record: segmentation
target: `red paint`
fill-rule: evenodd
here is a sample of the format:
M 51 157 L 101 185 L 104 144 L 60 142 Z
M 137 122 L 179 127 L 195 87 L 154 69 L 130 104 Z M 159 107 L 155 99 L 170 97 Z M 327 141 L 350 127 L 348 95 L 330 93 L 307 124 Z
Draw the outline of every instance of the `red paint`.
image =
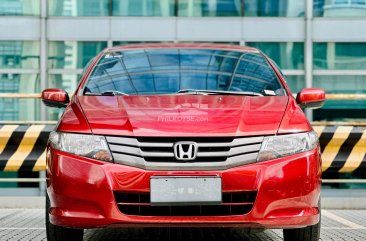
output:
M 284 96 L 280 97 L 259 97 L 237 96 L 171 95 L 163 96 L 77 96 L 87 119 L 94 134 L 149 136 L 245 136 L 276 134 L 288 101 L 288 97 Z
M 48 192 L 51 202 L 50 221 L 57 225 L 85 228 L 121 226 L 125 227 L 136 226 L 144 227 L 149 226 L 239 227 L 293 228 L 316 224 L 319 220 L 318 202 L 320 195 L 321 164 L 319 148 L 311 151 L 270 161 L 262 162 L 219 171 L 148 171 L 141 169 L 117 164 L 98 161 L 61 152 L 50 148 L 47 157 Z M 150 45 L 136 45 L 107 49 L 98 56 L 82 79 L 74 97 L 68 105 L 57 127 L 57 131 L 79 133 L 91 133 L 101 135 L 136 136 L 238 136 L 270 135 L 305 132 L 312 129 L 298 103 L 306 103 L 324 100 L 325 96 L 319 89 L 307 90 L 300 93 L 296 102 L 278 70 L 273 66 L 289 96 L 276 96 L 254 97 L 250 96 L 186 95 L 140 96 L 84 96 L 80 93 L 91 70 L 100 57 L 107 51 L 120 51 L 128 49 L 153 48 L 198 48 L 221 49 L 248 52 L 259 52 L 255 49 L 237 46 L 205 44 L 164 44 Z M 234 216 L 188 217 L 131 216 L 122 214 L 118 209 L 112 191 L 150 192 L 150 177 L 155 175 L 183 176 L 198 176 L 217 175 L 222 177 L 223 192 L 240 191 L 259 191 L 253 208 L 248 214 Z M 44 98 L 49 98 L 51 91 L 46 91 Z
M 298 105 L 293 97 L 289 97 L 289 103 L 288 103 L 286 111 L 284 113 L 280 127 L 278 131 L 279 134 L 293 133 L 304 132 L 312 130 L 312 128 L 306 117 L 304 113 Z
M 66 104 L 69 103 L 69 97 L 65 90 L 61 89 L 54 88 L 50 89 L 47 89 L 42 92 L 42 97 L 40 97 L 44 100 L 54 102 L 58 102 L 62 104 Z
M 66 108 L 56 128 L 58 131 L 63 132 L 87 133 L 91 134 L 91 130 L 89 125 L 79 105 L 76 101 L 72 101 L 72 103 L 66 107 Z
M 326 98 L 325 99 L 325 94 L 324 90 L 317 88 L 305 88 L 298 94 L 296 99 L 298 104 L 304 107 L 308 107 L 317 108 L 321 107 L 324 103 Z
M 320 182 L 321 170 L 319 156 L 319 148 L 309 152 L 275 160 L 238 167 L 223 171 L 145 171 L 137 168 L 96 161 L 53 150 L 52 168 L 48 169 L 48 177 L 51 181 L 48 187 L 52 208 L 50 217 L 52 223 L 59 225 L 87 228 L 115 226 L 154 226 L 158 225 L 171 226 L 177 225 L 182 226 L 229 226 L 251 226 L 255 225 L 270 228 L 301 227 L 317 223 L 319 219 L 319 211 L 317 205 L 320 195 Z M 150 190 L 150 177 L 155 175 L 190 176 L 197 176 L 218 175 L 222 177 L 224 192 L 243 190 L 258 190 L 258 194 L 252 211 L 246 215 L 214 217 L 177 217 L 131 216 L 122 214 L 118 209 L 114 200 L 113 191 L 119 190 L 137 192 L 146 192 Z

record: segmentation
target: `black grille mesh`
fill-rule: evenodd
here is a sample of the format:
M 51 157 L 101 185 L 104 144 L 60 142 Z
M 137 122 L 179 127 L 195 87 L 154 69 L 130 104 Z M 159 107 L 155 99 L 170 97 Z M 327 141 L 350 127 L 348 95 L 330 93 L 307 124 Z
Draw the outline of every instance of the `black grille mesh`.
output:
M 114 194 L 119 210 L 126 215 L 149 216 L 218 216 L 241 215 L 248 214 L 251 210 L 255 201 L 257 193 L 256 191 L 244 191 L 240 192 L 231 192 L 223 193 L 222 199 L 223 201 L 221 205 L 209 205 L 177 206 L 152 206 L 150 202 L 150 193 L 137 193 L 115 192 Z

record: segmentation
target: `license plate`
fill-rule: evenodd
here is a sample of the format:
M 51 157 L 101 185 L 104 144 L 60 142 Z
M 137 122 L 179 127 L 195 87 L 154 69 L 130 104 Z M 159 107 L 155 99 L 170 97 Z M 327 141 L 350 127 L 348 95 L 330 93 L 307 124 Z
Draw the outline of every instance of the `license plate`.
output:
M 210 205 L 221 204 L 222 200 L 222 182 L 221 177 L 151 177 L 150 183 L 151 191 L 151 204 L 156 206 L 167 205 Z

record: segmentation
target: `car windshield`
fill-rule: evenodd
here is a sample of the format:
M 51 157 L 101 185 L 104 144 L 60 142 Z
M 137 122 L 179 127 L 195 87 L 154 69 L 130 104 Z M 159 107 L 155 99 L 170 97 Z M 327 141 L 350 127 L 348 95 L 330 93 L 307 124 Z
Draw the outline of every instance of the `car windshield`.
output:
M 84 90 L 84 95 L 144 95 L 167 94 L 190 94 L 194 93 L 217 94 L 223 93 L 232 94 L 235 92 L 251 95 L 286 95 L 275 73 L 264 57 L 259 53 L 204 49 L 142 49 L 140 50 L 130 50 L 106 53 L 97 64 L 89 77 Z

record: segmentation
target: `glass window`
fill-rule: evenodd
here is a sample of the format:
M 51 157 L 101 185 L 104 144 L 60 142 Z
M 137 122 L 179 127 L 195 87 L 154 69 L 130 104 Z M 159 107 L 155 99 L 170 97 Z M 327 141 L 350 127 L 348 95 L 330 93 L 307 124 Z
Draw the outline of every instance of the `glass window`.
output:
M 321 120 L 344 121 L 353 121 L 362 119 L 366 120 L 365 116 L 366 116 L 366 100 L 327 100 L 325 104 L 322 108 L 318 110 L 314 110 L 314 120 Z M 366 94 L 366 76 L 346 76 L 334 75 L 332 76 L 314 76 L 313 82 L 314 80 L 313 86 L 315 87 L 324 89 L 328 94 Z
M 40 82 L 39 75 L 33 74 L 35 75 L 23 74 L 0 74 L 0 93 L 39 93 L 40 91 Z
M 35 16 L 40 15 L 40 0 L 1 0 L 0 3 L 0 15 L 11 16 L 25 15 L 28 16 Z
M 174 42 L 164 41 L 114 41 L 113 44 L 113 46 L 120 46 L 132 44 L 146 44 L 163 43 L 172 43 Z
M 40 56 L 39 42 L 35 41 L 0 41 L 0 68 L 7 69 L 5 68 L 10 68 L 37 69 L 39 68 L 39 54 Z
M 48 108 L 46 109 L 47 113 L 47 121 L 58 121 L 61 117 L 65 109 L 66 108 Z
M 178 11 L 178 16 L 189 17 L 193 17 L 216 16 L 241 16 L 242 9 L 242 5 L 241 0 L 218 0 L 214 1 L 206 0 L 179 0 Z
M 82 75 L 76 74 L 62 74 L 64 75 L 58 74 L 54 74 L 56 75 L 49 75 L 48 80 L 48 87 L 51 88 L 58 88 L 65 89 L 69 94 L 74 92 L 76 89 L 79 83 L 81 76 Z
M 113 16 L 160 16 L 167 17 L 175 15 L 175 0 L 113 0 Z
M 333 76 L 314 76 L 313 81 L 313 86 L 317 88 L 321 88 L 323 89 L 328 93 L 332 93 L 336 94 L 338 93 L 345 94 L 349 93 L 350 94 L 358 93 L 361 94 L 365 94 L 366 92 L 366 76 L 363 75 L 353 76 L 331 75 Z
M 0 98 L 0 121 L 35 121 L 40 120 L 40 108 L 42 104 L 41 99 L 26 99 L 6 98 Z
M 212 43 L 216 44 L 231 45 L 240 45 L 240 42 L 236 42 L 234 41 L 230 42 L 226 41 L 179 41 L 179 43 L 194 43 L 201 44 Z
M 58 41 L 54 42 L 49 42 L 48 60 L 48 67 L 52 69 L 80 69 L 84 67 L 90 60 L 100 53 L 103 49 L 107 47 L 107 42 L 87 42 L 65 41 Z
M 246 44 L 249 46 L 254 47 L 259 49 L 270 58 L 282 69 L 304 69 L 304 43 L 294 42 L 285 43 L 263 42 L 247 42 Z
M 366 43 L 314 43 L 314 69 L 349 69 L 366 69 Z
M 355 121 L 360 120 L 365 121 L 366 111 L 366 100 L 327 100 L 325 104 L 322 108 L 318 110 L 314 110 L 314 120 L 344 121 Z M 329 94 L 366 94 L 366 76 L 352 76 L 330 75 L 328 76 L 314 76 L 313 81 L 314 81 L 313 86 L 318 88 L 322 88 Z
M 244 0 L 244 16 L 261 17 L 303 17 L 305 10 L 305 0 L 275 0 L 277 1 L 269 0 Z
M 161 94 L 174 93 L 182 89 L 218 90 L 229 91 L 247 91 L 259 93 L 264 93 L 264 90 L 272 90 L 279 94 L 283 94 L 281 86 L 274 72 L 262 55 L 255 53 L 218 50 L 204 49 L 149 49 L 147 50 L 132 50 L 121 52 L 108 53 L 101 59 L 91 75 L 85 88 L 85 93 L 90 94 L 98 94 L 108 91 L 118 91 L 129 94 Z
M 79 0 L 75 1 L 67 0 L 49 0 L 48 3 L 49 15 L 52 16 L 109 16 L 109 0 Z M 27 0 L 32 1 L 34 0 Z
M 39 113 L 41 102 L 40 100 L 32 99 L 0 98 L 0 121 L 30 121 L 39 120 Z M 39 75 L 19 74 L 0 74 L 0 93 L 40 93 L 40 82 Z
M 314 16 L 317 17 L 365 17 L 366 15 L 366 1 L 364 0 L 314 0 Z
M 305 89 L 305 77 L 302 75 L 293 75 L 289 76 L 285 76 L 286 81 L 292 93 L 296 93 L 300 92 L 304 87 Z
M 366 100 L 351 100 L 347 101 L 343 100 L 327 100 L 324 105 L 321 109 L 317 109 L 313 111 L 314 115 L 314 120 L 317 121 L 361 121 L 363 122 L 366 121 L 366 110 L 365 108 L 366 104 Z
M 168 41 L 114 41 L 113 44 L 113 46 L 120 46 L 132 44 L 148 44 L 163 43 L 168 44 L 174 42 Z M 241 43 L 239 42 L 222 42 L 221 42 L 214 41 L 209 43 L 212 43 L 221 44 L 238 45 Z M 208 43 L 207 41 L 202 42 L 198 41 L 179 41 L 179 43 Z

